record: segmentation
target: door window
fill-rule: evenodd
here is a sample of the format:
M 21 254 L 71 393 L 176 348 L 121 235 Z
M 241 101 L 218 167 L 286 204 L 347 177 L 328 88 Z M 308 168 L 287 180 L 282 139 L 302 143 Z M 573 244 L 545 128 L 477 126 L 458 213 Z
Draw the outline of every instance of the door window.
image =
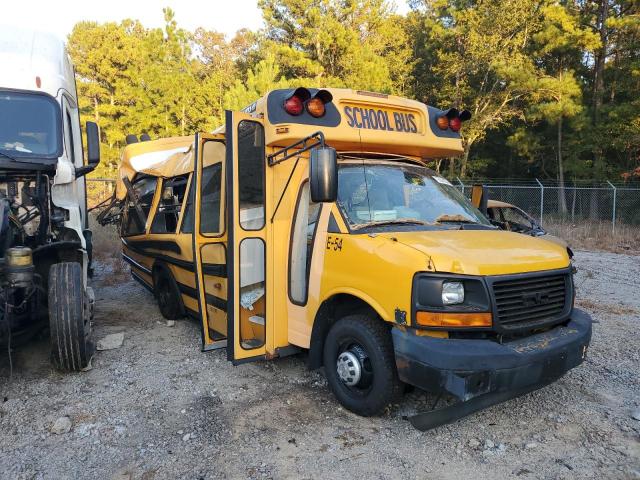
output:
M 76 163 L 75 153 L 75 149 L 73 135 L 72 120 L 69 111 L 65 109 L 65 123 L 64 127 L 65 133 L 65 140 L 69 161 L 75 165 Z
M 265 175 L 264 130 L 261 124 L 250 121 L 241 121 L 238 125 L 238 186 L 240 217 L 240 225 L 245 230 L 261 230 L 264 226 L 265 204 Z
M 307 298 L 309 276 L 313 244 L 313 240 L 319 215 L 320 214 L 321 204 L 311 202 L 309 190 L 309 183 L 305 182 L 301 188 L 297 205 L 297 210 L 295 214 L 291 240 L 290 263 L 289 286 L 290 297 L 292 302 L 298 304 L 306 304 Z
M 245 238 L 240 243 L 240 276 L 239 280 L 240 288 L 240 344 L 245 350 L 261 347 L 265 342 L 266 307 L 265 288 L 265 245 L 261 238 Z
M 182 207 L 188 182 L 188 174 L 170 179 L 163 180 L 161 196 L 156 213 L 151 226 L 151 233 L 173 233 L 176 231 L 179 217 Z

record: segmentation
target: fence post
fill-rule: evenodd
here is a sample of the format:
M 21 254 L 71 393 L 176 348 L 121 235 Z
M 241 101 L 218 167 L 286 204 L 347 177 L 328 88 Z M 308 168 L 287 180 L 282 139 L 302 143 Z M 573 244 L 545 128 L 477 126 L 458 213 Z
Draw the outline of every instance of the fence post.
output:
M 540 224 L 542 227 L 543 219 L 544 197 L 544 187 L 542 183 L 536 178 L 535 179 L 536 181 L 540 187 L 541 191 L 540 208 Z
M 612 225 L 612 231 L 615 235 L 616 223 L 616 207 L 617 193 L 617 189 L 608 179 L 607 182 L 609 185 L 613 190 L 613 204 Z
M 464 196 L 465 192 L 465 186 L 463 182 L 462 182 L 458 176 L 456 178 L 461 187 L 461 192 Z

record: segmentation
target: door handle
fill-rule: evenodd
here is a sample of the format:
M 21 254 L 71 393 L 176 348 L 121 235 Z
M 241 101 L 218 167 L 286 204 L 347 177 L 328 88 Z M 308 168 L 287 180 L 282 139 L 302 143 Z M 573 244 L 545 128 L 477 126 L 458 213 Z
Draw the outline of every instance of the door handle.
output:
M 214 284 L 214 288 L 219 289 L 223 288 L 222 287 L 222 284 L 218 282 Z

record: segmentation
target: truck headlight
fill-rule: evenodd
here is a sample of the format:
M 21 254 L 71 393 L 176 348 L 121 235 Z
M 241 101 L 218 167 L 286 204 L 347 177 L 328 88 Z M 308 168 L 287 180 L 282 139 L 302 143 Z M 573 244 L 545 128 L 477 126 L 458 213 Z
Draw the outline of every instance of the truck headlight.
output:
M 460 304 L 464 302 L 464 287 L 462 282 L 444 282 L 442 285 L 442 301 L 443 305 L 449 305 Z

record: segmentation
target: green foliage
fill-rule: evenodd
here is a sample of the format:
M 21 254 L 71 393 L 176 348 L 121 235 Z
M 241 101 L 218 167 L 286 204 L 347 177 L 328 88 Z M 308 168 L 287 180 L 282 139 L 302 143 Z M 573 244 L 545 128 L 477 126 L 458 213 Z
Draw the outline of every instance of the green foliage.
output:
M 471 110 L 473 119 L 463 127 L 464 155 L 453 161 L 434 160 L 436 168 L 448 168 L 451 175 L 506 176 L 536 176 L 555 179 L 609 177 L 636 170 L 640 162 L 640 7 L 636 0 L 412 0 L 408 16 L 398 16 L 390 0 L 258 0 L 266 27 L 256 32 L 241 29 L 234 38 L 200 28 L 191 33 L 179 27 L 170 9 L 164 9 L 165 27 L 147 30 L 139 21 L 127 19 L 119 23 L 78 22 L 69 38 L 69 51 L 76 65 L 82 117 L 99 122 L 105 161 L 96 175 L 112 176 L 127 134 L 149 133 L 153 138 L 212 130 L 222 122 L 224 109 L 240 110 L 272 89 L 299 86 L 328 86 L 370 90 L 412 97 L 443 108 L 454 106 Z

